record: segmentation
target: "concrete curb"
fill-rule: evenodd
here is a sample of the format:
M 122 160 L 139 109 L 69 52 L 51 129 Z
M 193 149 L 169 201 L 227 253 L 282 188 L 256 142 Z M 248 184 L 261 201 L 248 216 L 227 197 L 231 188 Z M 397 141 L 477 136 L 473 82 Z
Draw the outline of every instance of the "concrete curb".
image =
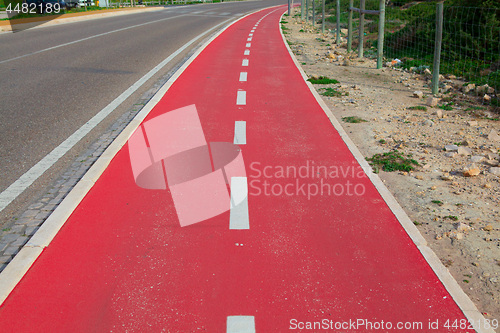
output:
M 481 326 L 485 321 L 484 317 L 471 300 L 465 293 L 450 273 L 437 256 L 427 244 L 426 240 L 421 234 L 392 194 L 384 184 L 378 175 L 373 172 L 371 167 L 361 153 L 342 126 L 311 83 L 307 81 L 308 77 L 300 65 L 290 48 L 280 27 L 280 32 L 284 43 L 292 59 L 319 105 L 320 105 L 334 127 L 338 132 L 354 157 L 364 170 L 367 175 L 402 226 L 414 243 L 438 278 L 443 284 L 463 313 L 478 333 L 495 333 L 494 329 L 486 329 Z
M 9 295 L 33 264 L 42 252 L 44 248 L 48 246 L 73 212 L 87 194 L 121 148 L 125 145 L 132 134 L 154 107 L 163 97 L 176 80 L 208 45 L 232 25 L 248 16 L 258 12 L 276 6 L 270 6 L 242 16 L 232 22 L 225 21 L 214 27 L 216 29 L 226 24 L 228 24 L 218 31 L 193 54 L 157 92 L 111 144 L 88 171 L 85 175 L 75 186 L 62 202 L 47 219 L 40 228 L 24 246 L 14 258 L 0 274 L 0 306 L 3 304 Z

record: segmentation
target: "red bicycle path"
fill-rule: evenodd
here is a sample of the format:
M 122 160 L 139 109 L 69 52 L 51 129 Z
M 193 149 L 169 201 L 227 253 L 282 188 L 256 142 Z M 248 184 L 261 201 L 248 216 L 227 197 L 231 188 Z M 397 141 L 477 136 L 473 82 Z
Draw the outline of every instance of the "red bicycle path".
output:
M 278 25 L 284 6 L 259 11 L 236 22 L 219 36 L 189 65 L 147 117 L 146 121 L 166 112 L 195 103 L 208 142 L 233 142 L 235 121 L 247 121 L 247 144 L 242 146 L 249 184 L 248 202 L 250 230 L 229 230 L 229 212 L 190 226 L 180 228 L 169 190 L 143 190 L 134 183 L 127 144 L 120 150 L 100 178 L 0 308 L 0 331 L 8 332 L 226 332 L 226 317 L 238 315 L 255 316 L 255 332 L 292 332 L 293 322 L 321 321 L 346 322 L 366 319 L 372 322 L 422 322 L 423 329 L 397 330 L 405 332 L 429 332 L 428 321 L 439 321 L 437 332 L 463 332 L 472 330 L 444 328 L 444 322 L 465 317 L 367 177 L 350 174 L 323 180 L 330 184 L 362 184 L 364 195 L 305 195 L 300 191 L 291 195 L 264 195 L 264 180 L 274 185 L 275 192 L 289 184 L 319 182 L 312 172 L 308 177 L 280 177 L 276 172 L 282 167 L 326 166 L 346 169 L 360 167 L 307 86 L 284 45 Z M 313 330 L 335 332 L 369 332 L 378 330 L 350 326 L 343 329 Z M 243 56 L 249 33 L 263 16 L 252 37 L 250 55 Z M 235 105 L 239 88 L 247 93 L 246 105 Z M 240 71 L 248 71 L 248 82 L 239 82 Z M 250 60 L 248 67 L 242 67 L 242 58 Z

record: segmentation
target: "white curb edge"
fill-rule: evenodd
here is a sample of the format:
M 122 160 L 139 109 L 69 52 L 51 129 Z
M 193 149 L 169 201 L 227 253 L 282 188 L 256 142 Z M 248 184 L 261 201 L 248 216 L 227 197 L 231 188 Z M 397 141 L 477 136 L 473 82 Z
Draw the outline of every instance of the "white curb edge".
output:
M 485 318 L 466 294 L 437 256 L 428 245 L 426 241 L 416 227 L 411 221 L 407 214 L 381 180 L 379 176 L 371 171 L 371 167 L 336 118 L 312 84 L 307 80 L 308 78 L 291 50 L 281 29 L 278 23 L 280 33 L 284 43 L 294 63 L 300 72 L 304 80 L 318 103 L 322 108 L 334 127 L 338 132 L 354 157 L 364 170 L 369 178 L 409 236 L 417 247 L 431 268 L 445 287 L 471 324 L 477 333 L 497 333 L 492 329 L 488 329 L 481 327 L 485 322 Z

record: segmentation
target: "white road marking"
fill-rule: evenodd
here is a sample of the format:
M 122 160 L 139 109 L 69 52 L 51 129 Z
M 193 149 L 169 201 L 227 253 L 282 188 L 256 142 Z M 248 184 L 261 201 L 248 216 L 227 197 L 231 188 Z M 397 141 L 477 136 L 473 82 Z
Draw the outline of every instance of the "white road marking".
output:
M 182 14 L 184 15 L 179 15 L 162 19 L 157 20 L 144 23 L 135 25 L 128 27 L 115 30 L 95 35 L 77 40 L 62 44 L 51 47 L 37 51 L 26 54 L 12 58 L 0 61 L 0 64 L 6 63 L 15 60 L 23 58 L 48 51 L 78 43 L 84 41 L 114 33 L 124 31 L 130 29 L 147 25 L 168 20 L 185 16 L 188 16 L 188 14 Z
M 242 64 L 242 66 L 249 66 L 249 60 L 247 59 L 243 59 Z
M 237 92 L 237 100 L 236 104 L 239 105 L 246 105 L 246 91 L 243 91 L 241 90 Z
M 228 12 L 223 12 L 225 13 L 221 13 L 218 15 L 223 15 L 224 16 L 232 14 Z
M 39 178 L 46 171 L 51 167 L 83 138 L 95 127 L 153 76 L 173 60 L 177 56 L 197 41 L 203 36 L 232 20 L 228 19 L 193 38 L 161 62 L 121 94 L 110 103 L 65 140 L 2 192 L 0 194 L 0 212 L 4 209 Z M 36 52 L 39 53 L 81 41 L 112 33 L 113 32 L 125 30 L 132 28 L 131 27 L 121 29 L 65 44 Z M 165 19 L 154 21 L 134 26 L 133 27 L 142 26 L 151 23 L 166 20 Z M 24 56 L 13 58 L 4 62 L 24 57 Z
M 253 29 L 252 28 L 251 33 L 254 33 L 255 31 L 255 29 Z
M 246 43 L 246 47 L 248 48 L 251 47 L 251 43 Z
M 253 33 L 249 33 L 249 36 L 252 37 L 253 35 Z
M 250 49 L 249 51 L 248 49 L 244 51 L 244 55 L 250 55 Z
M 249 42 L 253 41 L 252 40 L 252 37 L 248 37 L 247 40 Z
M 230 214 L 230 224 L 229 229 L 234 229 L 241 230 L 250 229 L 249 223 L 248 202 L 248 188 L 247 177 L 231 177 L 231 191 Z M 228 331 L 229 332 L 247 332 L 245 331 Z M 229 316 L 228 318 L 228 328 L 229 326 Z
M 240 72 L 240 74 L 239 81 L 242 82 L 246 82 L 247 80 L 247 72 Z
M 234 142 L 232 143 L 240 145 L 246 144 L 246 121 L 235 121 L 235 125 Z

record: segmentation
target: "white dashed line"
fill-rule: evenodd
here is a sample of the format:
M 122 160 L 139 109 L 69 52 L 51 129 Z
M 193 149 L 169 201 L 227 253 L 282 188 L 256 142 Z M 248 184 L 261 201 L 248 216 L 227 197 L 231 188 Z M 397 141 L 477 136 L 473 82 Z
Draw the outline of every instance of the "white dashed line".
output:
M 237 100 L 236 104 L 239 105 L 246 105 L 246 91 L 243 91 L 241 90 L 237 92 Z
M 242 66 L 249 66 L 249 60 L 247 59 L 243 59 L 242 64 Z
M 253 33 L 249 33 L 249 36 L 252 37 L 253 35 Z
M 253 29 L 252 28 L 251 33 L 254 33 L 255 31 L 255 29 Z
M 251 47 L 251 43 L 246 43 L 246 47 L 248 48 Z
M 248 37 L 247 40 L 249 42 L 253 41 L 252 40 L 252 37 Z
M 234 144 L 242 145 L 246 144 L 246 121 L 235 121 L 235 127 L 234 140 Z
M 247 80 L 247 72 L 240 72 L 240 74 L 239 81 L 242 82 L 246 82 Z
M 248 49 L 244 51 L 244 55 L 250 55 L 250 49 L 249 51 Z
M 237 229 L 239 230 L 250 229 L 249 223 L 248 204 L 248 190 L 247 177 L 231 177 L 231 191 L 230 214 L 230 224 L 229 229 Z M 253 317 L 229 316 L 228 319 L 228 332 L 255 332 Z M 229 330 L 230 318 L 234 318 L 231 322 L 233 330 Z M 236 322 L 242 326 L 235 326 Z M 251 327 L 254 330 L 248 331 Z M 239 317 L 239 320 L 233 317 Z M 238 327 L 238 331 L 234 329 Z M 242 330 L 246 328 L 247 330 Z

